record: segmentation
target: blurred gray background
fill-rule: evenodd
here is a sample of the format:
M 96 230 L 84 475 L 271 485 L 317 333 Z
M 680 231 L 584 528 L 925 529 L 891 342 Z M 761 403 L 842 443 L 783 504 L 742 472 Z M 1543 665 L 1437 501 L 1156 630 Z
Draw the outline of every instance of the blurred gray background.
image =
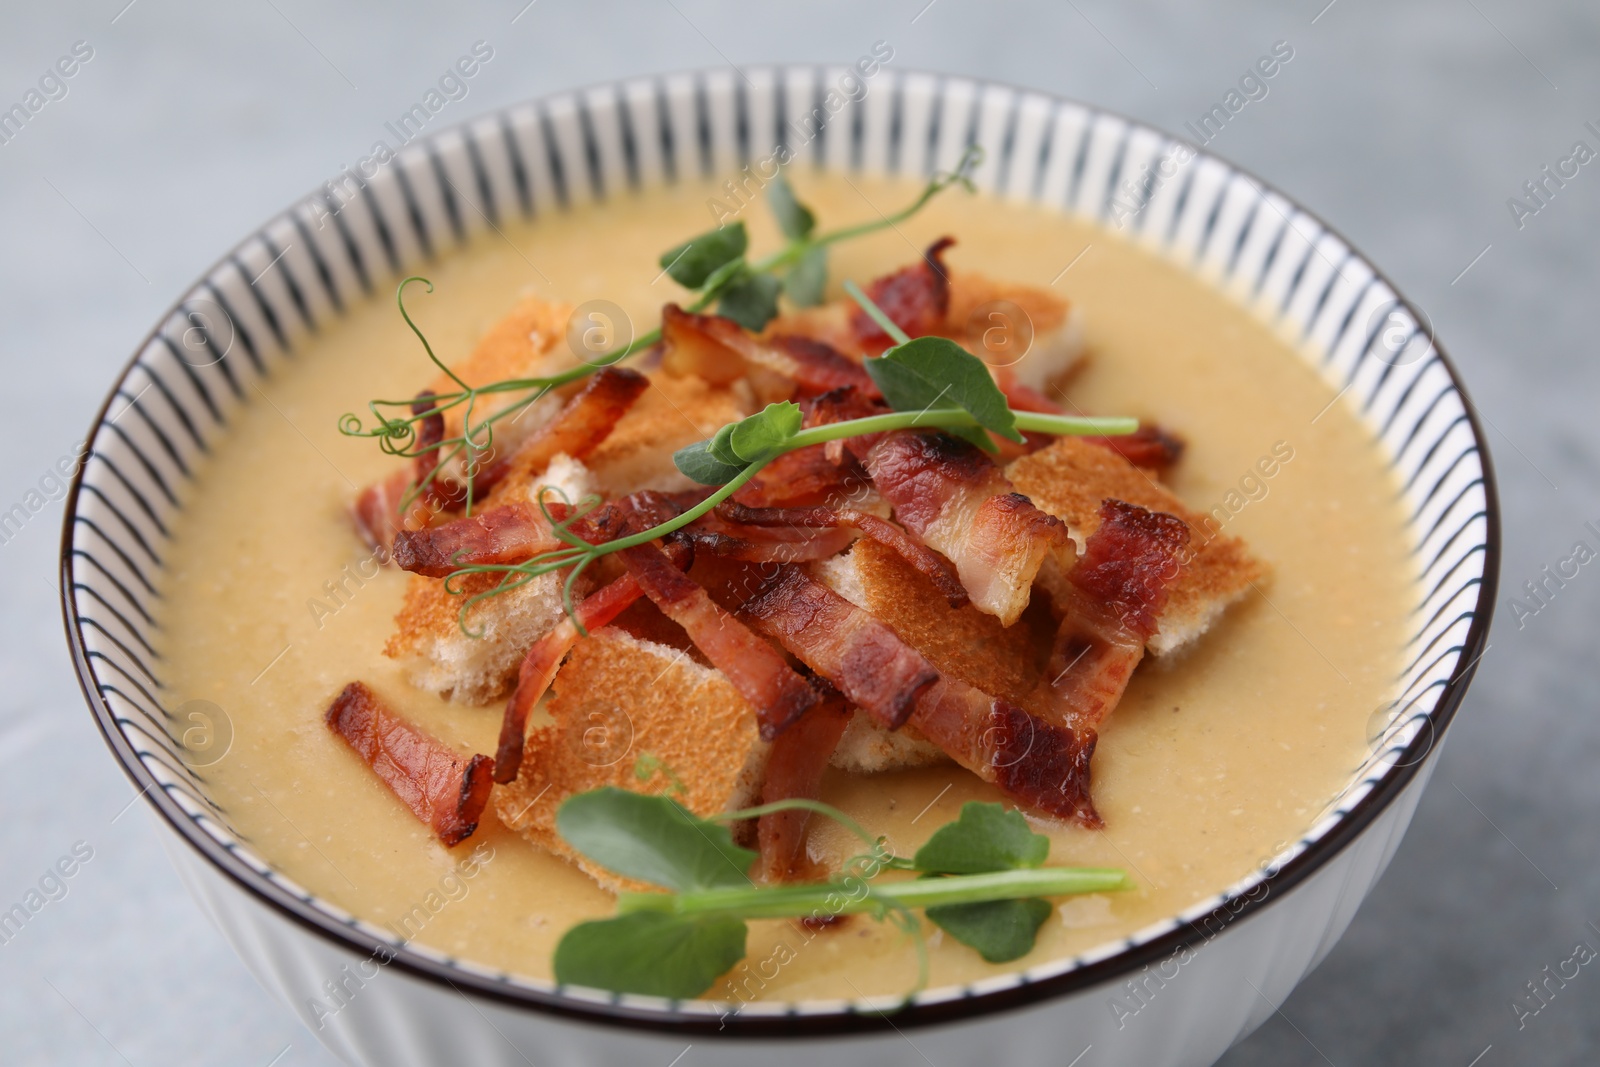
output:
M 0 12 L 0 105 L 10 106 L 80 40 L 94 56 L 0 153 L 0 363 L 11 385 L 0 423 L 0 511 L 19 501 L 83 434 L 113 374 L 158 314 L 220 253 L 362 150 L 473 40 L 489 40 L 497 55 L 449 112 L 451 122 L 528 96 L 621 76 L 727 63 L 852 60 L 877 38 L 895 46 L 894 65 L 1001 79 L 1106 105 L 1173 131 L 1207 111 L 1276 40 L 1289 41 L 1296 57 L 1209 147 L 1258 173 L 1332 222 L 1429 312 L 1480 405 L 1501 480 L 1507 537 L 1498 628 L 1407 840 L 1342 943 L 1269 1022 L 1222 1061 L 1227 1064 L 1555 1065 L 1600 1061 L 1600 967 L 1588 966 L 1520 1029 L 1511 1001 L 1582 942 L 1600 948 L 1600 789 L 1595 637 L 1600 631 L 1600 567 L 1587 567 L 1520 629 L 1506 598 L 1571 551 L 1586 521 L 1600 521 L 1600 366 L 1595 363 L 1600 162 L 1588 164 L 1519 227 L 1506 202 L 1581 139 L 1599 151 L 1600 13 L 1592 2 L 1293 0 L 1199 4 L 1092 0 L 1008 5 L 967 0 L 766 4 L 681 0 L 322 4 L 307 0 L 250 0 L 224 5 L 173 0 L 7 3 Z M 7 1063 L 308 1065 L 334 1062 L 290 1016 L 262 992 L 192 905 L 162 855 L 152 820 L 108 755 L 78 694 L 61 637 L 54 573 L 61 506 L 53 502 L 0 551 L 0 904 L 10 906 L 76 841 L 94 849 L 67 892 L 0 949 L 0 1059 Z

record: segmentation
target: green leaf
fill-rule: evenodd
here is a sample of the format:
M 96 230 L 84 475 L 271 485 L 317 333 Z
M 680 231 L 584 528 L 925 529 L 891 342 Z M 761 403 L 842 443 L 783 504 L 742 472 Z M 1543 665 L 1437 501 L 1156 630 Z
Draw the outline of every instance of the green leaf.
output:
M 958 819 L 939 828 L 912 858 L 915 869 L 928 873 L 973 874 L 1037 867 L 1048 857 L 1050 838 L 1032 832 L 1023 816 L 1015 810 L 1008 811 L 999 803 L 966 802 Z
M 648 796 L 609 786 L 572 796 L 558 810 L 557 827 L 563 838 L 583 855 L 619 875 L 680 891 L 750 885 L 747 872 L 758 854 L 734 845 L 729 827 L 699 819 L 674 800 L 663 796 Z
M 701 234 L 663 254 L 658 262 L 675 281 L 689 289 L 698 289 L 705 283 L 715 270 L 742 256 L 748 245 L 748 237 L 743 221 L 722 227 Z
M 720 428 L 708 443 L 709 452 L 713 457 L 726 464 L 740 466 L 746 461 L 734 450 L 731 439 L 735 429 L 740 424 L 736 423 L 729 423 Z
M 938 408 L 966 410 L 981 426 L 1008 440 L 1021 442 L 1023 438 L 1015 427 L 1015 417 L 984 363 L 950 339 L 927 335 L 889 349 L 882 357 L 865 359 L 864 366 L 891 405 L 898 411 L 920 411 Z
M 1033 949 L 1039 928 L 1052 912 L 1052 905 L 1039 897 L 981 903 L 932 906 L 924 910 L 927 917 L 957 940 L 975 949 L 988 963 L 1002 963 L 1020 958 Z
M 792 240 L 808 237 L 815 226 L 815 216 L 808 208 L 799 203 L 785 177 L 780 172 L 769 185 L 767 189 L 768 202 L 784 235 Z
M 822 303 L 827 279 L 827 247 L 819 245 L 807 250 L 800 259 L 788 272 L 784 281 L 784 291 L 788 298 L 797 306 L 803 307 L 814 306 Z
M 658 912 L 640 912 L 609 919 L 582 923 L 568 930 L 556 948 L 553 964 L 556 982 L 622 992 L 686 999 L 702 994 L 746 954 L 747 925 L 738 919 L 676 916 Z
M 712 486 L 725 485 L 739 475 L 746 465 L 741 462 L 737 465 L 726 463 L 711 452 L 712 441 L 701 441 L 681 448 L 674 453 L 673 460 L 678 470 L 698 484 Z
M 728 283 L 721 291 L 717 312 L 751 331 L 760 331 L 777 313 L 777 299 L 783 283 L 777 278 L 767 273 L 745 272 Z
M 728 443 L 737 460 L 748 462 L 763 458 L 777 451 L 801 430 L 804 412 L 792 400 L 769 404 L 765 409 L 723 429 L 730 431 Z M 722 458 L 716 443 L 722 440 L 723 431 L 719 431 L 712 444 L 712 453 Z

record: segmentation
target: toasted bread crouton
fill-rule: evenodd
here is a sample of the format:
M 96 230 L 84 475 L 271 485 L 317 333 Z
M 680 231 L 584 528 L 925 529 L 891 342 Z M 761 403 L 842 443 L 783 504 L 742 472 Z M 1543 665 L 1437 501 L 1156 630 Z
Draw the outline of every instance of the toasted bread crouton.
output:
M 524 295 L 511 310 L 485 332 L 467 357 L 451 365 L 458 378 L 474 387 L 505 380 L 531 376 L 576 362 L 564 346 L 565 329 L 572 310 L 571 304 Z M 512 446 L 561 408 L 561 399 L 552 393 L 534 404 L 531 410 L 497 424 L 497 434 L 503 435 L 502 447 Z M 521 399 L 521 394 L 484 395 L 473 411 L 475 423 L 508 403 Z M 446 438 L 461 435 L 464 407 L 457 407 L 446 413 Z M 442 373 L 429 387 L 437 393 L 444 394 L 460 391 L 459 383 Z
M 951 272 L 947 322 L 953 336 L 998 373 L 1009 374 L 1014 381 L 1041 392 L 1076 369 L 1083 356 L 1083 337 L 1080 317 L 1073 306 L 1047 289 L 995 280 L 969 272 Z M 1007 347 L 1028 344 L 1026 352 L 1014 356 Z M 1012 307 L 1019 310 L 1024 321 L 1017 323 Z
M 489 589 L 501 580 L 499 573 L 469 575 L 453 583 L 461 595 L 446 591 L 445 580 L 413 575 L 393 633 L 384 649 L 385 655 L 401 661 L 411 684 L 462 703 L 483 704 L 506 694 L 522 658 L 534 641 L 559 621 L 563 610 L 561 573 L 551 573 L 534 578 L 518 588 L 480 602 L 469 612 L 468 623 L 480 636 L 468 636 L 460 626 L 459 611 L 466 598 Z M 559 455 L 540 479 L 526 488 L 531 500 L 542 486 L 550 486 L 575 503 L 593 491 L 592 479 L 583 464 Z
M 1270 573 L 1268 565 L 1251 554 L 1242 540 L 1222 534 L 1206 516 L 1187 507 L 1174 494 L 1111 450 L 1070 437 L 1061 437 L 1044 449 L 1013 461 L 1005 470 L 1018 492 L 1025 494 L 1041 509 L 1066 521 L 1076 537 L 1087 537 L 1098 527 L 1100 503 L 1109 497 L 1178 516 L 1191 528 L 1189 552 L 1177 581 L 1169 588 L 1167 604 L 1160 617 L 1157 631 L 1146 644 L 1149 651 L 1160 657 L 1179 649 L 1206 632 L 1227 607 L 1240 599 Z M 1041 570 L 1041 580 L 1048 584 L 1052 577 Z
M 677 470 L 671 454 L 683 446 L 712 437 L 725 424 L 741 419 L 753 411 L 737 390 L 715 387 L 696 377 L 677 377 L 655 371 L 649 375 L 651 386 L 587 460 L 598 487 L 609 495 L 622 496 L 645 488 L 668 492 L 689 489 L 695 484 Z
M 720 671 L 700 665 L 679 651 L 606 627 L 579 641 L 555 681 L 546 708 L 552 721 L 530 732 L 518 779 L 493 791 L 499 819 L 537 845 L 571 861 L 609 889 L 623 886 L 616 876 L 574 852 L 557 833 L 556 814 L 563 801 L 573 794 L 607 786 L 660 794 L 679 782 L 684 790 L 675 797 L 695 814 L 704 816 L 757 804 L 769 745 L 761 741 L 755 712 Z M 645 753 L 654 759 L 656 774 L 641 783 L 634 770 Z

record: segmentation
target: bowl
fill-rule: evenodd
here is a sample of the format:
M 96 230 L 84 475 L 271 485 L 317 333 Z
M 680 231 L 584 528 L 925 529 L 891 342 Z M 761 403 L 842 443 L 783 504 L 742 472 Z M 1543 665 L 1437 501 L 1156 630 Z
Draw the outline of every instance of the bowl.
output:
M 169 856 L 196 900 L 262 983 L 340 1057 L 361 1064 L 672 1064 L 694 1046 L 694 1064 L 981 1063 L 996 1067 L 1087 1061 L 1158 1067 L 1208 1064 L 1265 1020 L 1332 947 L 1397 848 L 1437 758 L 1436 750 L 1484 650 L 1497 578 L 1500 528 L 1490 460 L 1471 404 L 1426 320 L 1364 257 L 1312 215 L 1252 176 L 1151 127 L 1079 103 L 1002 85 L 898 70 L 793 66 L 689 73 L 609 84 L 535 100 L 414 140 L 372 175 L 348 170 L 244 239 L 171 308 L 126 365 L 95 420 L 88 457 L 68 496 L 60 565 L 66 633 L 85 698 L 116 760 L 160 819 Z M 208 799 L 204 765 L 182 743 L 184 731 L 204 727 L 164 702 L 151 634 L 171 525 L 212 442 L 229 433 L 229 416 L 308 332 L 479 229 L 699 173 L 730 176 L 769 157 L 771 139 L 788 141 L 800 167 L 922 175 L 951 167 L 974 140 L 987 150 L 975 182 L 1000 197 L 1040 202 L 1096 220 L 1191 270 L 1286 333 L 1356 412 L 1402 488 L 1417 579 L 1400 698 L 1370 723 L 1371 753 L 1305 836 L 1227 890 L 1165 921 L 1087 953 L 962 987 L 929 989 L 911 998 L 727 1006 L 592 992 L 492 970 L 409 943 L 303 890 L 249 847 Z M 330 1016 L 322 999 L 336 985 L 344 1006 Z

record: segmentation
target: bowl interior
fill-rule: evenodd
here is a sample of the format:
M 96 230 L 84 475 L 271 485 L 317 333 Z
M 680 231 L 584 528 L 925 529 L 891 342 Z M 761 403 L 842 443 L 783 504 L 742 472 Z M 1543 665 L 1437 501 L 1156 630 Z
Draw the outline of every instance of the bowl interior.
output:
M 423 261 L 508 218 L 536 216 L 690 175 L 738 176 L 742 167 L 765 168 L 781 143 L 801 167 L 920 176 L 951 168 L 973 141 L 987 150 L 975 182 L 1000 197 L 1039 202 L 1098 221 L 1199 274 L 1288 335 L 1362 419 L 1402 488 L 1418 582 L 1399 700 L 1374 718 L 1370 755 L 1305 835 L 1260 871 L 1172 919 L 1087 953 L 967 987 L 926 990 L 905 1013 L 959 1001 L 973 1011 L 1023 987 L 1045 997 L 1173 950 L 1204 916 L 1235 922 L 1252 909 L 1240 899 L 1265 881 L 1285 889 L 1310 873 L 1370 821 L 1412 776 L 1449 720 L 1485 642 L 1497 560 L 1497 520 L 1491 473 L 1471 407 L 1424 319 L 1364 259 L 1318 220 L 1254 178 L 1159 131 L 1074 103 L 1006 86 L 883 69 L 864 79 L 854 70 L 800 66 L 676 75 L 605 85 L 513 107 L 414 141 L 370 172 L 359 164 L 272 220 L 231 251 L 172 308 L 127 365 L 95 423 L 91 451 L 68 502 L 62 564 L 68 632 L 86 695 L 114 752 L 149 800 L 183 837 L 248 889 L 296 919 L 363 954 L 388 944 L 404 969 L 568 1012 L 667 1018 L 719 1014 L 714 1005 L 598 996 L 449 959 L 348 914 L 285 878 L 243 843 L 208 797 L 203 770 L 184 761 L 179 723 L 154 663 L 154 616 L 173 516 L 183 507 L 191 476 L 257 379 L 270 376 L 303 337 Z M 749 1004 L 740 1014 L 841 1015 L 872 1004 Z

